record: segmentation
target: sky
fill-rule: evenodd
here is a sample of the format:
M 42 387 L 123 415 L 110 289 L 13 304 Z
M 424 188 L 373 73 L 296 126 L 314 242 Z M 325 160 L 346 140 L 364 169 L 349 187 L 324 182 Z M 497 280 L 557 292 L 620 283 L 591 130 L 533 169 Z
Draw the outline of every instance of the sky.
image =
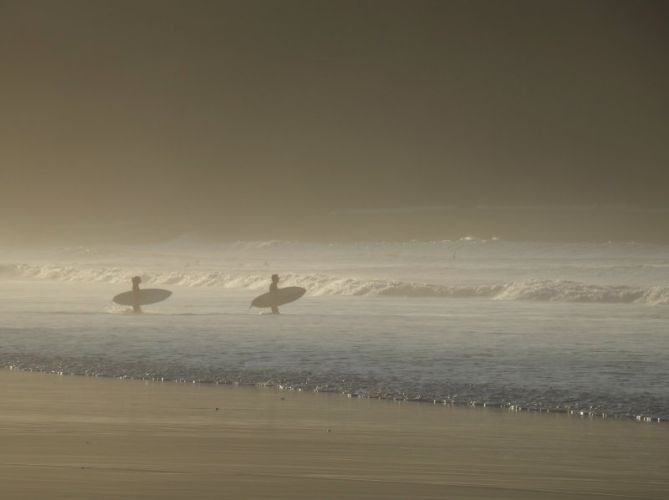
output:
M 190 233 L 218 239 L 440 239 L 469 235 L 548 240 L 631 239 L 669 242 L 669 2 L 657 1 L 504 1 L 280 0 L 198 1 L 0 0 L 0 237 L 7 241 L 154 240 Z

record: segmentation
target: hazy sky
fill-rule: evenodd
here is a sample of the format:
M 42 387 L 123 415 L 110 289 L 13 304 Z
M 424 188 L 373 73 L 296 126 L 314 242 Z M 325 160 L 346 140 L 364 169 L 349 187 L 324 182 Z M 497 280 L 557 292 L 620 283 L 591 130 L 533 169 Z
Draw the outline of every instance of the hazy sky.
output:
M 648 237 L 669 232 L 669 145 L 669 1 L 319 1 L 315 0 L 213 1 L 60 1 L 0 0 L 0 230 L 5 238 L 48 238 L 106 234 L 113 238 L 162 237 L 190 230 L 222 237 L 356 237 L 375 234 L 396 237 L 451 237 L 461 231 L 524 237 L 551 237 L 546 225 L 563 206 L 572 214 L 575 207 L 615 207 L 612 213 L 583 223 L 583 216 L 559 215 L 555 235 L 570 237 L 570 220 L 586 225 L 572 234 L 577 237 L 596 227 L 598 237 Z M 392 211 L 418 207 L 457 207 L 442 210 L 414 211 L 410 216 Z M 517 218 L 521 206 L 545 207 Z

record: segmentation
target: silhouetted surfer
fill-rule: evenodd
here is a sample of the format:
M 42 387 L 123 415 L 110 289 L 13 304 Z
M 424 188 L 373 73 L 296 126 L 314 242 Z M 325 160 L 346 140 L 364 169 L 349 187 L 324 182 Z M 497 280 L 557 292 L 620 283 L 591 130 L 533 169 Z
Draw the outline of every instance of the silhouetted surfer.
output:
M 270 284 L 269 291 L 271 295 L 272 299 L 272 303 L 271 308 L 273 314 L 280 314 L 278 307 L 276 304 L 276 296 L 278 291 L 278 287 L 279 277 L 277 274 L 273 274 L 271 278 L 273 282 Z
M 269 287 L 269 291 L 258 296 L 251 302 L 250 307 L 267 308 L 271 308 L 271 312 L 274 316 L 279 314 L 279 306 L 290 303 L 300 298 L 307 292 L 305 288 L 293 286 L 279 288 L 279 275 L 273 274 L 271 278 L 272 281 Z
M 139 286 L 142 281 L 141 276 L 136 276 L 131 279 L 132 285 L 132 289 L 114 296 L 112 300 L 114 303 L 125 306 L 131 306 L 134 313 L 142 313 L 142 306 L 156 303 L 164 300 L 171 296 L 172 292 L 168 290 L 154 288 L 142 289 Z
M 132 278 L 133 306 L 133 313 L 141 313 L 142 311 L 140 305 L 140 290 L 139 285 L 141 282 L 141 276 L 136 276 Z

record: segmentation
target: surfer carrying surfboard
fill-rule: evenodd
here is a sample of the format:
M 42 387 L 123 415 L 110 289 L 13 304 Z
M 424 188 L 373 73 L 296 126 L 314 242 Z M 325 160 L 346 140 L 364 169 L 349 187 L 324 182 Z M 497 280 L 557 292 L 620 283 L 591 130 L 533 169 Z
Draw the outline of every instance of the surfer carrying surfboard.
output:
M 140 313 L 142 312 L 140 304 L 140 290 L 139 285 L 141 282 L 141 276 L 134 276 L 132 279 L 132 289 L 133 303 L 132 305 L 134 313 Z
M 163 301 L 172 295 L 172 291 L 161 289 L 140 289 L 139 285 L 142 281 L 141 276 L 136 276 L 131 279 L 132 285 L 132 290 L 115 295 L 112 300 L 117 304 L 125 306 L 132 306 L 132 313 L 143 313 L 141 306 L 152 304 Z
M 272 314 L 280 314 L 277 303 L 278 303 L 278 289 L 279 277 L 277 274 L 273 274 L 271 278 L 272 280 L 269 289 L 271 301 L 271 308 Z
M 267 308 L 271 308 L 271 313 L 275 315 L 279 315 L 279 306 L 290 303 L 298 299 L 304 295 L 306 291 L 304 288 L 295 286 L 282 288 L 278 286 L 279 280 L 279 276 L 274 274 L 269 288 L 269 292 L 263 294 L 255 298 L 251 303 L 250 307 Z

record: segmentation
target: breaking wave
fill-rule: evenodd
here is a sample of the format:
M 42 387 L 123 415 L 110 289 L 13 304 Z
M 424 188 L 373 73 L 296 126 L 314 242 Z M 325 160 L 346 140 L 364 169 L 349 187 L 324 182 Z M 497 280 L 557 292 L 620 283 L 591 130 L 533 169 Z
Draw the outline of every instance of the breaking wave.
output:
M 647 288 L 627 286 L 597 285 L 568 280 L 530 279 L 496 284 L 451 286 L 401 281 L 335 276 L 310 272 L 309 274 L 282 274 L 283 286 L 301 286 L 307 289 L 310 296 L 373 296 L 447 298 L 487 298 L 495 300 L 553 302 L 604 303 L 639 303 L 653 305 L 669 305 L 669 286 L 656 286 Z M 58 266 L 18 264 L 0 265 L 0 277 L 15 279 L 32 279 L 77 282 L 126 283 L 137 273 L 119 267 L 81 268 L 70 266 Z M 236 273 L 194 271 L 175 272 L 141 273 L 144 283 L 152 285 L 196 287 L 221 287 L 231 289 L 264 290 L 267 286 L 267 275 Z

